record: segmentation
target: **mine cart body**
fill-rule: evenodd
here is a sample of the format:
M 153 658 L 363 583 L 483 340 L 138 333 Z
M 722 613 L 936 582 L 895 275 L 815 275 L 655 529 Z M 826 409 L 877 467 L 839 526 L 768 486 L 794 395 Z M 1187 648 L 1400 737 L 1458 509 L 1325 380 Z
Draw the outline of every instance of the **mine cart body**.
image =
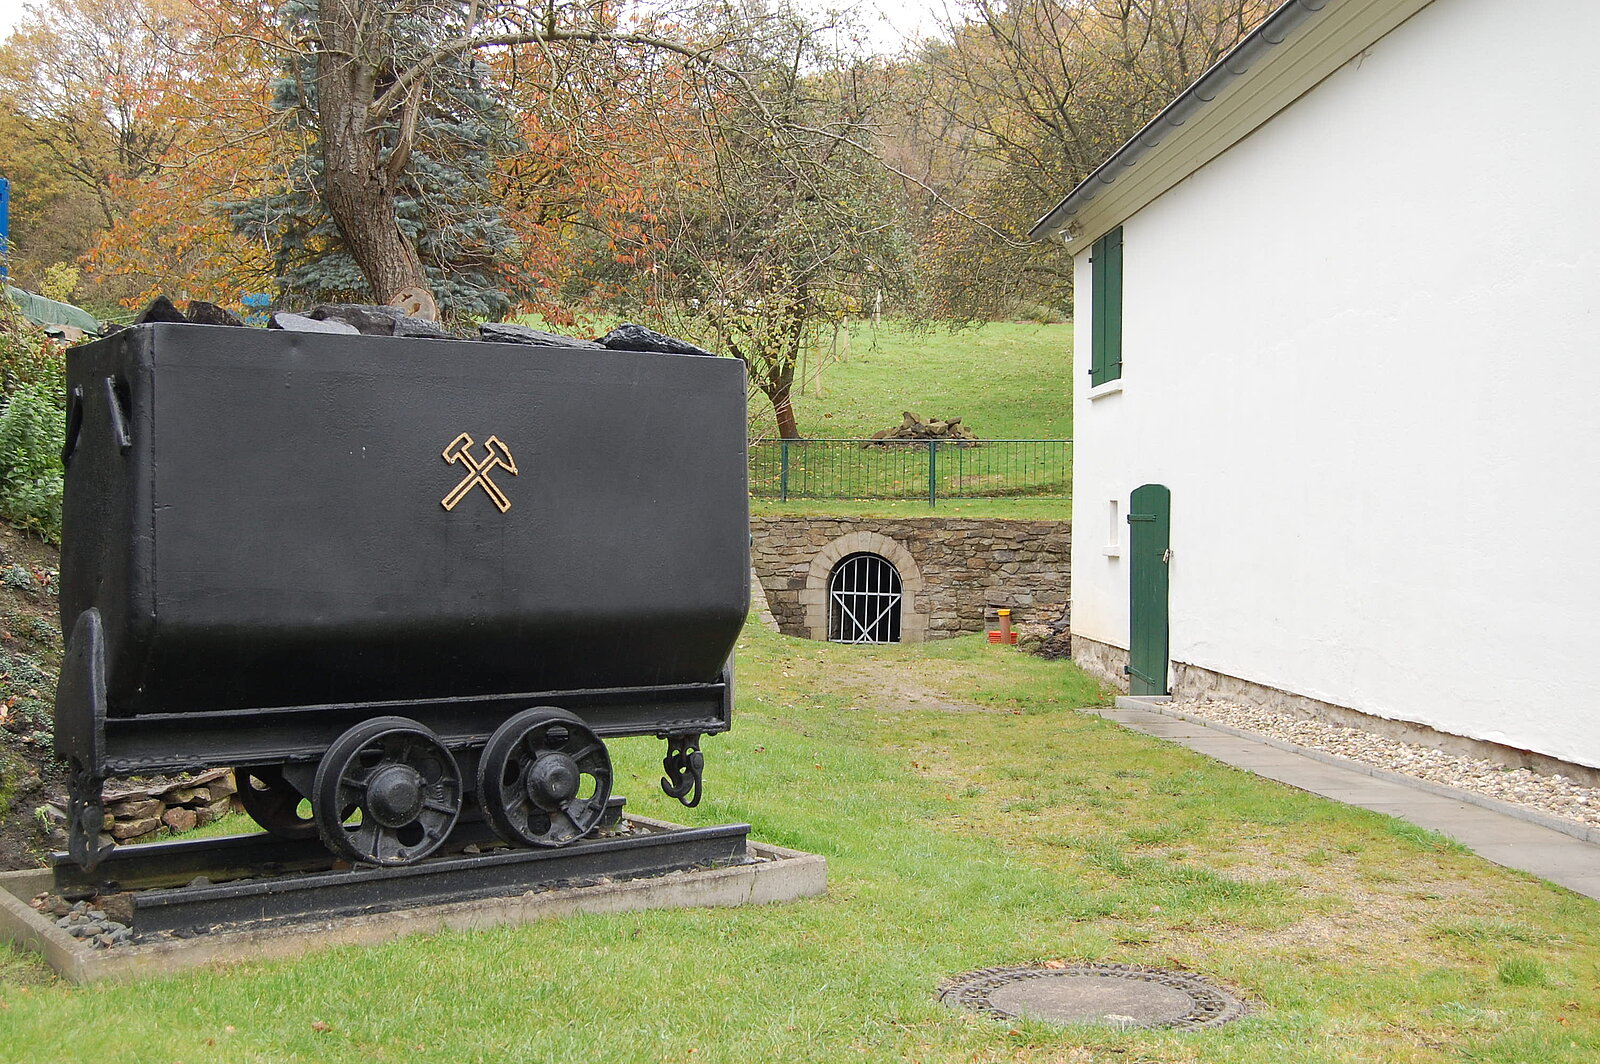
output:
M 749 573 L 743 365 L 733 359 L 156 323 L 71 350 L 61 604 L 68 645 L 57 714 L 58 750 L 85 781 L 219 765 L 273 765 L 307 777 L 333 741 L 362 720 L 389 713 L 420 722 L 467 761 L 505 719 L 534 704 L 576 713 L 597 735 L 699 735 L 727 729 L 731 702 L 729 656 L 748 607 Z

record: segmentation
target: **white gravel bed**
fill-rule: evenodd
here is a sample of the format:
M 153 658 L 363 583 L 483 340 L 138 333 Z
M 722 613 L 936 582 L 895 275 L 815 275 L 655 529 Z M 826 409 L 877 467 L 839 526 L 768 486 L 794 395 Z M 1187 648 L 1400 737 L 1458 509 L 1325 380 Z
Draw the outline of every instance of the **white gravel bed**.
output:
M 1584 824 L 1600 827 L 1600 788 L 1585 786 L 1561 775 L 1545 776 L 1523 768 L 1510 768 L 1484 759 L 1446 753 L 1428 746 L 1385 738 L 1354 728 L 1295 717 L 1282 713 L 1225 701 L 1209 700 L 1173 701 L 1167 708 L 1243 731 L 1255 733 L 1416 778 L 1469 791 Z

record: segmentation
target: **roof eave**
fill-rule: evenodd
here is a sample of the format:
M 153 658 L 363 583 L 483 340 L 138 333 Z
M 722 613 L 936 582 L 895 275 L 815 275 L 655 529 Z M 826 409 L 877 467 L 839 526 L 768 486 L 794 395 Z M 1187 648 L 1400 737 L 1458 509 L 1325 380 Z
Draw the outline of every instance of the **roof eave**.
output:
M 1286 0 L 1073 189 L 1056 207 L 1038 221 L 1028 233 L 1031 240 L 1054 238 L 1066 243 L 1073 239 L 1071 225 L 1093 199 L 1162 144 L 1196 114 L 1205 109 L 1255 67 L 1262 58 L 1318 17 L 1325 9 L 1338 7 L 1341 0 Z

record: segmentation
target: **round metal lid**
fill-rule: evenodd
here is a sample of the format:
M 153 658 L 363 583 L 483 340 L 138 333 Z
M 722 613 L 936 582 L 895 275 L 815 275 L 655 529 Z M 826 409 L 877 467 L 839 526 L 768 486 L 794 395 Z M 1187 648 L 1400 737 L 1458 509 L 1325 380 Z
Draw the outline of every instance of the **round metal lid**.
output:
M 939 990 L 939 998 L 948 1004 L 1008 1019 L 1024 1019 L 1062 1024 L 1098 1024 L 1124 1028 L 1196 1029 L 1220 1025 L 1246 1014 L 1245 1003 L 1192 973 L 1131 965 L 1081 964 L 1056 967 L 1028 965 L 979 969 L 948 981 Z

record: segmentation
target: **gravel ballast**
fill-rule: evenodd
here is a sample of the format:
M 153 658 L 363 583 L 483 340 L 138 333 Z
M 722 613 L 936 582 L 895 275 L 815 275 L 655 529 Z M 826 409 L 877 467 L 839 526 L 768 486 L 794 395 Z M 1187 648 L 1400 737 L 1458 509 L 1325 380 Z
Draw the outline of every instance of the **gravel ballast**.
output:
M 1446 753 L 1427 746 L 1377 736 L 1364 731 L 1232 702 L 1211 700 L 1174 701 L 1163 707 L 1174 712 L 1322 752 L 1422 780 L 1467 791 L 1600 829 L 1600 788 L 1585 786 L 1561 775 L 1543 775 L 1524 768 L 1511 768 L 1484 759 Z

